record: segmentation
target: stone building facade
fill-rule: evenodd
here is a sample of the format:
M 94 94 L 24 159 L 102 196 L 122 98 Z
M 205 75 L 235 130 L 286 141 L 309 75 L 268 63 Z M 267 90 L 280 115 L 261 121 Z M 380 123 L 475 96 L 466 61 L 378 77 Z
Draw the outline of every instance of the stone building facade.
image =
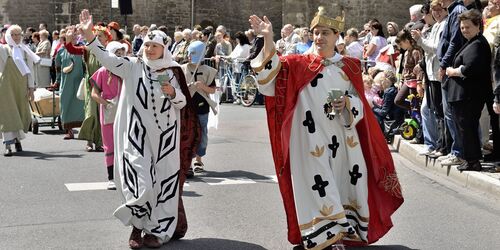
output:
M 126 22 L 129 29 L 135 23 L 146 25 L 153 23 L 160 25 L 166 25 L 171 31 L 176 24 L 191 28 L 193 23 L 205 26 L 209 24 L 216 25 L 222 24 L 232 31 L 244 30 L 248 29 L 248 18 L 250 14 L 267 15 L 273 23 L 275 33 L 279 34 L 280 27 L 287 23 L 307 26 L 317 10 L 318 5 L 322 5 L 340 14 L 341 10 L 345 10 L 346 27 L 354 27 L 361 28 L 364 23 L 371 18 L 377 18 L 383 23 L 394 21 L 401 25 L 407 22 L 409 15 L 408 9 L 411 5 L 424 2 L 421 0 L 309 0 L 305 1 L 291 0 L 186 0 L 132 0 L 133 14 L 128 16 Z M 111 9 L 111 0 L 0 0 L 0 23 L 15 23 L 25 27 L 32 26 L 36 28 L 41 21 L 48 24 L 50 30 L 79 22 L 78 15 L 81 9 L 86 8 L 90 10 L 96 20 L 108 22 L 112 20 L 117 21 L 123 25 L 126 21 L 117 9 Z

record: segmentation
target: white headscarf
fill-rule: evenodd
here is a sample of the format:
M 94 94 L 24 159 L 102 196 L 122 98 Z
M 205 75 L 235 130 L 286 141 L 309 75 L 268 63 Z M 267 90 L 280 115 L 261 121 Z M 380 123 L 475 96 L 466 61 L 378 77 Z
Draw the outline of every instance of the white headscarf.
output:
M 14 62 L 22 75 L 24 76 L 31 73 L 30 69 L 24 60 L 23 51 L 25 52 L 28 57 L 33 63 L 37 63 L 40 61 L 40 57 L 38 56 L 32 51 L 24 44 L 20 40 L 20 44 L 16 44 L 11 35 L 12 30 L 16 28 L 20 29 L 20 27 L 16 25 L 11 25 L 6 32 L 5 38 L 8 45 L 12 47 L 12 55 Z
M 125 53 L 123 54 L 126 54 L 128 49 L 128 46 L 125 44 L 116 41 L 112 41 L 108 43 L 106 47 L 106 50 L 113 54 L 119 49 L 124 49 Z
M 143 51 L 142 59 L 150 68 L 154 71 L 166 68 L 173 67 L 178 67 L 180 66 L 177 62 L 173 61 L 171 52 L 168 49 L 168 40 L 167 35 L 163 32 L 159 30 L 155 30 L 148 33 L 144 39 L 144 42 L 142 46 L 141 50 L 143 50 L 146 43 L 150 43 L 153 42 L 162 45 L 164 48 L 163 57 L 159 59 L 155 60 L 151 60 L 147 59 L 146 55 Z

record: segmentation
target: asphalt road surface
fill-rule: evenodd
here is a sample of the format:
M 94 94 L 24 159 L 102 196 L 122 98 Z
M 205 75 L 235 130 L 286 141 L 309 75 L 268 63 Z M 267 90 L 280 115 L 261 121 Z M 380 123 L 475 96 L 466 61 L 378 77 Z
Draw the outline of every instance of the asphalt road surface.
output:
M 42 134 L 29 136 L 23 143 L 25 152 L 12 158 L 0 157 L 0 249 L 128 249 L 129 228 L 122 225 L 112 214 L 121 202 L 116 192 L 105 190 L 106 172 L 103 153 L 84 152 L 85 141 L 63 141 L 62 136 L 49 127 L 41 127 Z M 268 137 L 265 112 L 262 106 L 247 108 L 227 104 L 222 106 L 218 129 L 210 131 L 208 153 L 204 159 L 206 172 L 188 181 L 183 196 L 187 212 L 189 227 L 186 237 L 182 240 L 168 243 L 161 249 L 274 249 L 291 249 L 295 247 L 287 242 L 285 216 L 276 181 Z M 500 249 L 500 203 L 498 197 L 490 197 L 453 184 L 446 179 L 423 172 L 398 155 L 394 154 L 396 164 L 406 203 L 393 215 L 394 228 L 378 242 L 367 249 Z

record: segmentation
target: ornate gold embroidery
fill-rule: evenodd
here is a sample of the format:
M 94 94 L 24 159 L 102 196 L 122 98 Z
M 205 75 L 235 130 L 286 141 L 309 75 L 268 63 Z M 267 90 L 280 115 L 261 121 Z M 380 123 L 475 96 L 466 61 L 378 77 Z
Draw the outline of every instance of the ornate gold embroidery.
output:
M 400 184 L 398 180 L 397 174 L 394 172 L 389 174 L 387 173 L 387 169 L 383 168 L 384 170 L 384 176 L 382 181 L 381 182 L 382 186 L 383 186 L 385 191 L 398 198 L 402 198 L 402 192 Z
M 273 70 L 275 71 L 271 71 L 267 77 L 265 79 L 259 80 L 258 81 L 259 84 L 262 85 L 268 84 L 273 78 L 277 76 L 280 70 L 281 66 L 281 62 L 279 60 L 277 67 Z
M 258 73 L 262 71 L 266 65 L 272 58 L 276 53 L 276 49 L 274 47 L 273 50 L 271 54 L 266 58 L 264 60 L 259 67 L 257 67 L 253 68 L 254 72 Z
M 345 218 L 345 212 L 342 212 L 340 213 L 328 216 L 322 217 L 317 217 L 313 218 L 313 220 L 308 223 L 303 224 L 299 225 L 300 230 L 304 230 L 308 229 L 322 221 L 326 220 L 335 221 L 333 220 L 338 220 L 344 218 Z
M 318 158 L 322 156 L 325 150 L 325 148 L 323 145 L 320 149 L 319 146 L 316 145 L 315 151 L 310 152 L 314 157 L 318 157 Z
M 359 146 L 359 143 L 354 141 L 354 136 L 348 136 L 346 140 L 347 143 L 350 148 L 353 148 L 357 146 L 358 144 Z

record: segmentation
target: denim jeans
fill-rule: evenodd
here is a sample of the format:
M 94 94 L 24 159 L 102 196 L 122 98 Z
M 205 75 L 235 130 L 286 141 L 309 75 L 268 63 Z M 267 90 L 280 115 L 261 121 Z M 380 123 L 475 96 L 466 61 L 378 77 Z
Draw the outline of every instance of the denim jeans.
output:
M 455 123 L 452 116 L 450 107 L 447 101 L 447 90 L 443 89 L 442 88 L 443 102 L 443 106 L 445 118 L 446 127 L 449 131 L 453 140 L 451 148 L 451 154 L 457 156 L 461 158 L 463 158 L 463 147 L 460 138 L 457 138 L 457 131 Z
M 437 118 L 435 114 L 429 108 L 427 104 L 427 97 L 425 94 L 422 102 L 421 109 L 422 124 L 421 125 L 423 130 L 424 144 L 429 150 L 434 150 L 439 148 L 438 141 L 439 138 Z
M 197 156 L 202 157 L 205 155 L 206 155 L 206 151 L 208 142 L 208 125 L 207 127 L 208 121 L 209 113 L 205 114 L 198 114 L 198 118 L 200 123 L 201 129 L 201 140 L 198 146 L 196 154 Z

